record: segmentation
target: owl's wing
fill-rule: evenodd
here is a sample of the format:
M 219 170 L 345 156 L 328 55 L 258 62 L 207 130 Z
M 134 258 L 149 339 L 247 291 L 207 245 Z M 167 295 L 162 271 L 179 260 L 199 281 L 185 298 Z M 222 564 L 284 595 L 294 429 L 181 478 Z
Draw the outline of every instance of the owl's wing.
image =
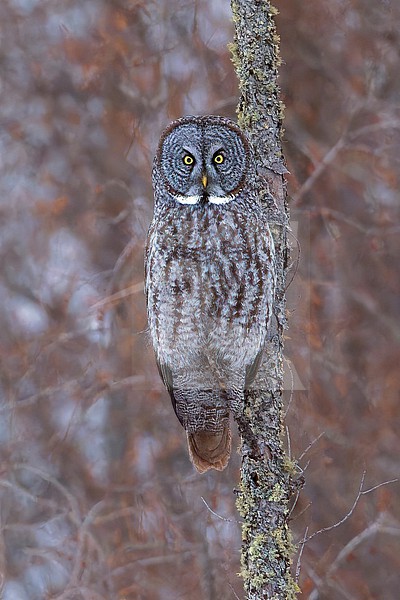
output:
M 182 421 L 178 414 L 176 407 L 176 400 L 173 391 L 173 383 L 172 372 L 170 368 L 166 364 L 161 362 L 156 358 L 157 367 L 161 378 L 170 396 L 173 407 L 176 415 L 181 424 L 183 425 Z
M 245 385 L 245 389 L 248 389 L 253 382 L 260 366 L 264 350 L 264 347 L 262 347 L 257 354 L 254 360 L 251 364 L 247 366 L 246 370 Z
M 145 244 L 144 253 L 144 283 L 145 291 L 146 293 L 147 285 L 148 274 L 149 264 L 150 252 L 151 246 L 153 242 L 153 233 L 156 228 L 157 224 L 154 218 L 150 224 L 147 235 Z
M 146 293 L 147 281 L 148 263 L 150 248 L 150 230 L 149 232 L 146 241 L 145 245 L 144 254 L 144 281 L 145 291 Z

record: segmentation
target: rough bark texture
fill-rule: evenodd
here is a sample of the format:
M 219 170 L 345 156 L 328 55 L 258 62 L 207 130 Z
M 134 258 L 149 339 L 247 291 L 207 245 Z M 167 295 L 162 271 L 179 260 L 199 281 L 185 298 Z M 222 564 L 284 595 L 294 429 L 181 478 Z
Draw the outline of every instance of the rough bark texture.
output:
M 238 78 L 241 95 L 238 107 L 238 121 L 253 142 L 260 179 L 260 193 L 269 217 L 276 248 L 277 293 L 271 335 L 259 375 L 251 391 L 247 394 L 243 418 L 239 425 L 242 438 L 242 456 L 241 483 L 237 501 L 238 509 L 244 521 L 242 532 L 242 574 L 248 600 L 258 600 L 266 598 L 275 600 L 295 598 L 299 590 L 291 575 L 290 569 L 293 550 L 288 523 L 288 503 L 295 486 L 292 478 L 294 470 L 284 451 L 282 439 L 283 333 L 286 324 L 285 311 L 285 276 L 288 255 L 287 238 L 288 212 L 286 198 L 285 168 L 281 145 L 282 109 L 277 82 L 279 60 L 279 42 L 274 21 L 275 9 L 267 0 L 232 0 L 231 5 L 235 29 L 235 38 L 231 49 Z

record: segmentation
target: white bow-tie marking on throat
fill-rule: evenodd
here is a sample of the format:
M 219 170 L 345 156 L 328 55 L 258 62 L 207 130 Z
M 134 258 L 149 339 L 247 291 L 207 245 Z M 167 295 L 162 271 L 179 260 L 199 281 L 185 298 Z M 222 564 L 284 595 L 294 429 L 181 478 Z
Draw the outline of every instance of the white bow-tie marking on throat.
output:
M 174 198 L 181 204 L 192 205 L 196 204 L 201 200 L 201 196 L 197 195 L 191 196 L 178 195 Z
M 198 195 L 190 196 L 178 195 L 174 197 L 180 204 L 187 205 L 194 205 L 200 202 L 203 196 Z M 226 204 L 234 199 L 234 195 L 230 195 L 226 196 L 209 196 L 207 199 L 209 203 L 217 205 Z
M 217 196 L 209 196 L 208 201 L 209 202 L 212 204 L 216 204 L 218 205 L 222 204 L 226 204 L 230 202 L 230 201 L 234 199 L 234 197 L 233 195 L 230 195 L 221 197 Z

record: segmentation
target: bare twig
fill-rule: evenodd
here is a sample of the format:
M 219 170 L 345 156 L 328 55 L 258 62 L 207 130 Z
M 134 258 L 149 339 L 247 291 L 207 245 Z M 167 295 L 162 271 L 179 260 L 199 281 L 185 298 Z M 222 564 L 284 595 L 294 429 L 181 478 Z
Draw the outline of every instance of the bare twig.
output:
M 365 495 L 383 486 L 393 483 L 397 482 L 400 480 L 398 478 L 394 478 L 396 479 L 389 480 L 376 485 L 362 492 L 362 495 Z
M 307 453 L 325 434 L 325 432 L 321 432 L 306 448 L 298 458 L 297 461 L 300 462 Z
M 344 517 L 334 524 L 330 526 L 321 529 L 317 531 L 312 534 L 307 538 L 306 537 L 305 543 L 309 541 L 316 536 L 320 534 L 331 530 L 338 527 L 351 517 L 354 511 L 362 494 L 362 489 L 366 475 L 366 471 L 364 470 L 362 475 L 360 484 L 358 492 L 351 508 Z
M 290 460 L 292 455 L 291 452 L 291 443 L 290 434 L 288 426 L 285 426 L 287 441 L 287 453 Z
M 323 581 L 315 571 L 310 567 L 308 567 L 307 571 L 310 577 L 316 586 L 317 589 L 314 589 L 312 593 L 310 595 L 308 600 L 318 600 L 319 596 L 319 593 L 318 588 L 322 587 L 323 583 Z
M 389 527 L 384 524 L 385 516 L 384 514 L 380 514 L 375 521 L 359 534 L 350 540 L 338 554 L 336 558 L 327 571 L 327 577 L 329 577 L 337 568 L 340 562 L 341 562 L 359 546 L 364 541 L 378 532 L 400 536 L 400 527 Z
M 326 226 L 328 229 L 332 225 L 328 219 L 334 219 L 356 229 L 366 235 L 382 235 L 382 231 L 384 231 L 385 235 L 395 235 L 399 233 L 400 229 L 400 225 L 396 223 L 389 223 L 384 226 L 382 224 L 374 225 L 365 225 L 359 221 L 348 216 L 340 211 L 325 206 L 318 209 L 324 221 Z
M 229 523 L 236 522 L 232 519 L 230 519 L 222 516 L 212 510 L 204 498 L 204 497 L 201 496 L 201 499 L 209 511 L 211 513 L 215 516 L 224 521 Z M 235 521 L 239 523 L 242 521 Z
M 307 511 L 310 506 L 312 506 L 312 502 L 310 501 L 299 513 L 299 514 L 295 516 L 292 520 L 293 521 L 297 519 L 301 516 Z
M 366 474 L 366 470 L 364 470 L 362 475 L 360 484 L 358 492 L 351 508 L 348 512 L 344 517 L 334 524 L 328 527 L 323 528 L 315 532 L 305 540 L 305 543 L 320 534 L 331 530 L 338 527 L 351 517 L 356 507 L 361 496 L 369 493 L 385 485 L 399 481 L 398 479 L 389 480 L 376 485 L 366 490 L 362 490 L 365 479 Z
M 113 294 L 109 295 L 92 305 L 91 308 L 92 310 L 96 310 L 103 307 L 108 308 L 116 304 L 121 300 L 130 296 L 136 293 L 143 291 L 144 287 L 144 282 L 142 281 L 135 284 L 133 284 Z
M 290 510 L 289 511 L 288 516 L 288 520 L 290 519 L 293 512 L 297 504 L 300 494 L 300 490 L 298 490 L 296 494 L 296 496 L 292 506 Z
M 37 475 L 49 483 L 51 483 L 55 488 L 59 490 L 66 499 L 69 505 L 73 519 L 72 519 L 75 524 L 79 525 L 81 521 L 80 511 L 78 502 L 76 498 L 71 494 L 67 488 L 63 485 L 54 477 L 48 473 L 37 467 L 27 464 L 20 463 L 16 463 L 12 468 L 19 470 L 24 470 L 28 471 Z
M 236 600 L 240 600 L 239 596 L 236 593 L 233 587 L 230 583 L 231 582 L 227 582 L 229 587 L 234 595 L 234 598 L 235 596 Z
M 300 573 L 301 569 L 301 559 L 306 541 L 309 528 L 308 525 L 305 530 L 303 538 L 300 544 L 300 548 L 299 553 L 297 560 L 295 574 L 295 581 L 298 582 L 299 580 Z
M 313 186 L 316 181 L 321 175 L 328 165 L 334 161 L 337 155 L 344 146 L 345 146 L 346 140 L 345 134 L 343 134 L 330 150 L 327 152 L 323 158 L 318 164 L 313 172 L 304 183 L 300 188 L 293 196 L 293 202 L 297 202 L 304 197 L 304 196 Z
M 321 175 L 328 165 L 334 161 L 339 152 L 353 141 L 362 135 L 386 129 L 399 128 L 400 126 L 400 121 L 397 119 L 389 119 L 375 124 L 364 126 L 350 132 L 346 129 L 338 140 L 325 155 L 321 161 L 317 165 L 314 171 L 307 179 L 300 188 L 293 196 L 293 201 L 298 202 L 313 186 L 316 181 Z

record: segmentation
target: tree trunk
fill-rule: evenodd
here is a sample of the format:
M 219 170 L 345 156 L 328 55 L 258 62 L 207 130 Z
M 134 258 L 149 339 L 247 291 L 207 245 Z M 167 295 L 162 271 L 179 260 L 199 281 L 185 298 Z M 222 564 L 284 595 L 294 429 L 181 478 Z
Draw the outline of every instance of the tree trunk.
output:
M 238 121 L 249 137 L 254 147 L 259 180 L 259 191 L 268 216 L 276 250 L 277 291 L 271 332 L 260 372 L 252 388 L 246 395 L 243 419 L 238 424 L 242 439 L 241 483 L 236 505 L 243 519 L 241 563 L 245 589 L 249 600 L 273 599 L 294 599 L 299 591 L 290 573 L 293 548 L 288 523 L 288 505 L 295 486 L 293 480 L 294 466 L 285 455 L 282 439 L 283 408 L 282 401 L 283 375 L 283 331 L 286 325 L 285 306 L 285 285 L 288 254 L 287 238 L 288 216 L 286 197 L 285 167 L 281 142 L 283 107 L 280 101 L 277 80 L 279 59 L 279 38 L 276 33 L 274 18 L 277 11 L 267 0 L 230 0 L 236 34 L 231 49 L 241 94 L 238 107 Z

